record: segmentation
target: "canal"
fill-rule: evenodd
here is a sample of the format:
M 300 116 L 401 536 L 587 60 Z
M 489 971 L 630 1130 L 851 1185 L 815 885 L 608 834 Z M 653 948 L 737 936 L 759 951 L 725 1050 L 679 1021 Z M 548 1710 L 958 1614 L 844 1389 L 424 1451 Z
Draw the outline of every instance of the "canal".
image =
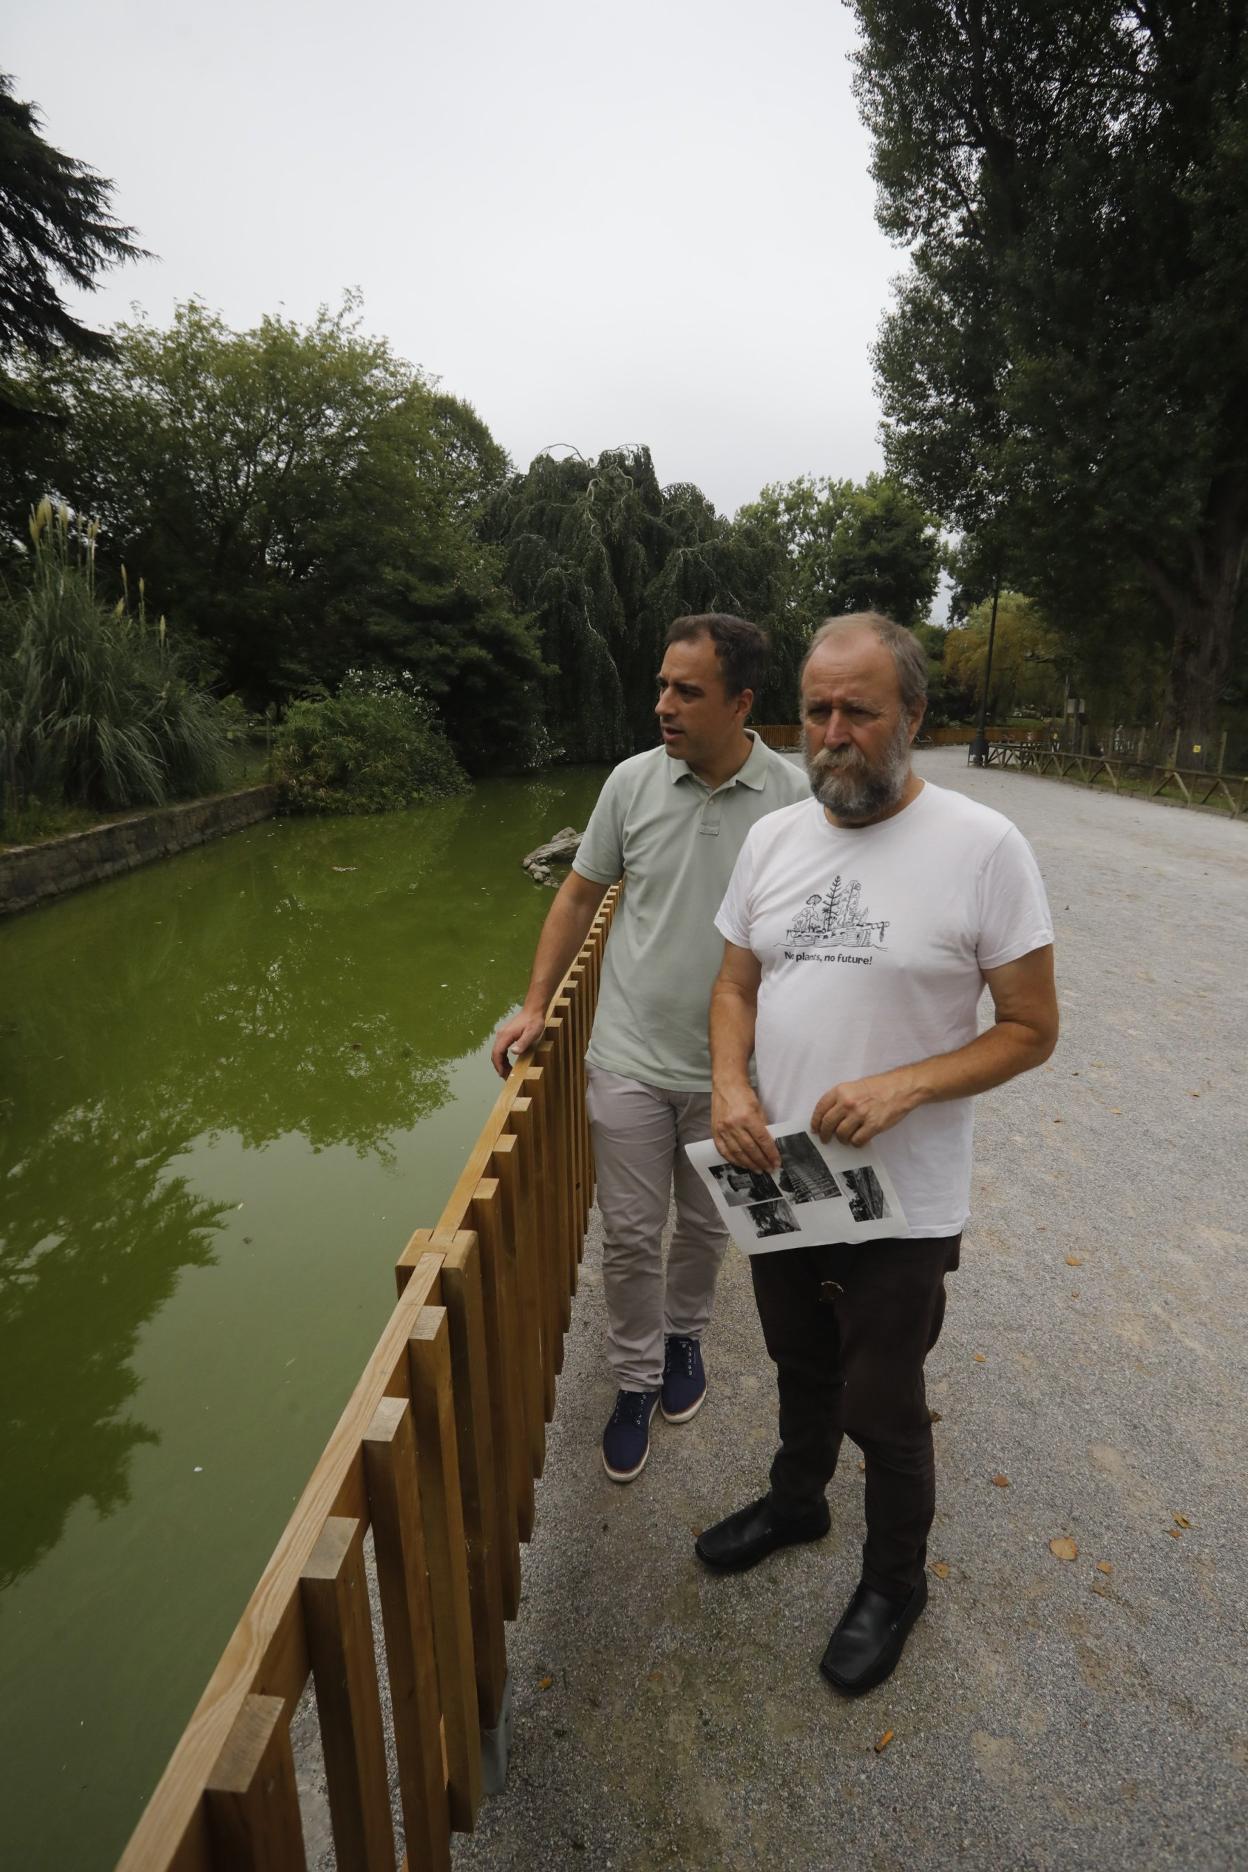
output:
M 0 1866 L 110 1868 L 169 1754 L 393 1303 L 392 1264 L 413 1228 L 433 1224 L 498 1088 L 487 1061 L 490 1034 L 523 990 L 532 943 L 551 898 L 519 869 L 518 858 L 565 823 L 584 826 L 602 771 L 574 769 L 479 785 L 471 796 L 380 819 L 275 820 L 0 925 Z

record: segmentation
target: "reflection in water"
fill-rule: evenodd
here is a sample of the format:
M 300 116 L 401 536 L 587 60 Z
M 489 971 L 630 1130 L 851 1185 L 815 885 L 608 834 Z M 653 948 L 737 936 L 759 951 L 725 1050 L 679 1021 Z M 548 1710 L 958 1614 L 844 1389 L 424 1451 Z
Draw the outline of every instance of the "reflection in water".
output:
M 135 1445 L 158 1440 L 155 1432 L 122 1413 L 138 1387 L 128 1365 L 139 1329 L 171 1294 L 182 1266 L 211 1264 L 210 1236 L 225 1211 L 188 1192 L 184 1179 L 165 1174 L 177 1146 L 167 1131 L 121 1132 L 99 1106 L 63 1112 L 18 1162 L 9 1165 L 4 1190 L 5 1234 L 0 1240 L 0 1466 L 6 1506 L 0 1525 L 0 1591 L 19 1577 L 56 1543 L 73 1503 L 86 1498 L 104 1515 L 128 1500 L 127 1465 Z M 83 1190 L 109 1190 L 106 1208 L 79 1202 Z
M 390 1263 L 412 1225 L 432 1220 L 495 1090 L 478 1050 L 522 991 L 533 940 L 551 898 L 520 873 L 517 859 L 564 823 L 583 823 L 602 776 L 589 771 L 480 786 L 472 796 L 393 818 L 269 823 L 0 926 L 0 1810 L 12 1862 L 111 1865 L 383 1318 Z M 432 1165 L 422 1155 L 422 1131 L 438 1139 Z

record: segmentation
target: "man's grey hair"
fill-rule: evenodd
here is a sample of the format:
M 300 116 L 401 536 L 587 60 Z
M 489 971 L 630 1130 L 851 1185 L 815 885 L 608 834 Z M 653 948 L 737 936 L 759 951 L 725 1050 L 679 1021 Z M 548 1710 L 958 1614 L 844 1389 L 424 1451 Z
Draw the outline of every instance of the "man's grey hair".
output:
M 814 633 L 799 671 L 800 681 L 814 652 L 830 639 L 868 630 L 890 651 L 896 668 L 900 699 L 906 715 L 913 715 L 926 700 L 928 687 L 928 665 L 926 653 L 913 631 L 899 625 L 879 612 L 863 611 L 824 620 Z

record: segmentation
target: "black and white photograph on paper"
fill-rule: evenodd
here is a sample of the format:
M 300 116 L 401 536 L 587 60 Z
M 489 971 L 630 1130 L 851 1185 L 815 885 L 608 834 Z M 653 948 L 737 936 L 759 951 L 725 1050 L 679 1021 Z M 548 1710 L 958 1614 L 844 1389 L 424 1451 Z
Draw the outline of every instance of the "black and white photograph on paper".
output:
M 725 1203 L 730 1207 L 741 1207 L 781 1197 L 782 1191 L 770 1174 L 742 1168 L 720 1162 L 710 1166 L 710 1173 L 717 1180 Z
M 748 1208 L 747 1213 L 753 1225 L 756 1236 L 763 1239 L 800 1232 L 800 1226 L 787 1202 L 780 1199 L 761 1203 Z
M 686 1147 L 687 1159 L 703 1180 L 724 1223 L 740 1248 L 750 1255 L 816 1245 L 859 1242 L 906 1233 L 906 1218 L 885 1166 L 885 1155 L 877 1141 L 868 1155 L 834 1140 L 827 1144 L 797 1120 L 768 1126 L 781 1162 L 772 1173 L 727 1162 L 710 1139 Z
M 813 1201 L 835 1200 L 843 1195 L 831 1169 L 807 1132 L 776 1135 L 775 1142 L 781 1158 L 781 1167 L 776 1176 L 780 1192 L 792 1203 L 801 1204 Z
M 848 1169 L 840 1173 L 845 1186 L 854 1219 L 860 1223 L 888 1218 L 889 1210 L 880 1179 L 874 1167 L 865 1165 L 858 1169 Z

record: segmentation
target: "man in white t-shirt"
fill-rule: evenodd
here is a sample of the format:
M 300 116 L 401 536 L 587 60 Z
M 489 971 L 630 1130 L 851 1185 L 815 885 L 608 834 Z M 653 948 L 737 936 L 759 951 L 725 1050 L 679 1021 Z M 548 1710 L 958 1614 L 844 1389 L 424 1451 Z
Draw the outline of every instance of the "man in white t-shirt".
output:
M 859 1694 L 888 1677 L 926 1600 L 925 1545 L 934 1510 L 934 1461 L 922 1366 L 944 1319 L 944 1274 L 954 1268 L 969 1207 L 973 1097 L 1046 1060 L 1057 1039 L 1051 921 L 1040 873 L 1025 839 L 1003 815 L 916 776 L 909 755 L 927 699 L 925 657 L 913 634 L 870 612 L 828 622 L 816 633 L 802 671 L 802 707 L 811 798 L 767 816 L 747 837 L 716 923 L 727 942 L 711 1005 L 714 1142 L 725 1159 L 760 1173 L 781 1168 L 768 1124 L 794 1123 L 863 1150 L 889 1174 L 907 1221 L 895 1238 L 752 1255 L 754 1293 L 779 1384 L 780 1441 L 766 1496 L 705 1531 L 696 1542 L 700 1559 L 718 1570 L 743 1570 L 783 1545 L 820 1538 L 830 1528 L 825 1492 L 846 1434 L 865 1455 L 867 1528 L 861 1579 L 820 1663 L 825 1677 L 844 1694 Z M 987 985 L 996 1022 L 979 1034 L 976 1008 Z

